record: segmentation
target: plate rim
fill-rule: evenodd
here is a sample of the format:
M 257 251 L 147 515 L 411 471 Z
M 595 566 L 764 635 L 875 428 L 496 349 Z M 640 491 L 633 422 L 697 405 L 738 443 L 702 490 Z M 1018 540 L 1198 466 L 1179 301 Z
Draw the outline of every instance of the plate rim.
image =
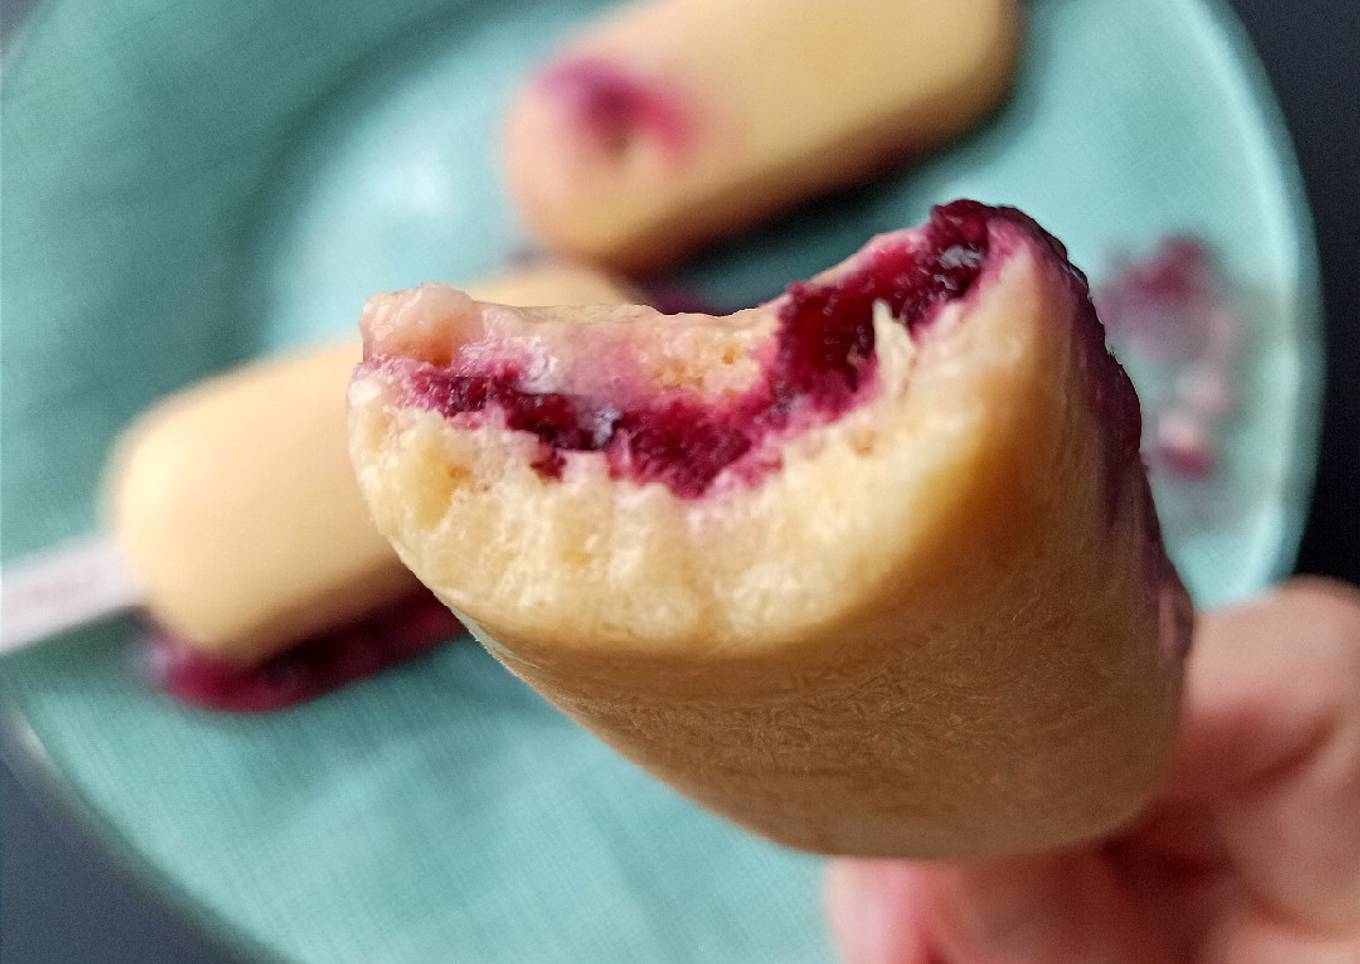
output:
M 1324 419 L 1323 396 L 1327 374 L 1325 320 L 1323 314 L 1320 258 L 1315 224 L 1297 148 L 1267 70 L 1243 22 L 1227 0 L 1192 0 L 1181 7 L 1189 17 L 1200 17 L 1200 30 L 1216 30 L 1229 46 L 1264 137 L 1266 155 L 1280 177 L 1281 197 L 1289 225 L 1297 236 L 1294 249 L 1298 259 L 1293 296 L 1290 302 L 1299 366 L 1293 396 L 1292 443 L 1281 486 L 1287 496 L 1272 558 L 1265 566 L 1263 582 L 1268 586 L 1280 582 L 1294 572 L 1314 494 Z

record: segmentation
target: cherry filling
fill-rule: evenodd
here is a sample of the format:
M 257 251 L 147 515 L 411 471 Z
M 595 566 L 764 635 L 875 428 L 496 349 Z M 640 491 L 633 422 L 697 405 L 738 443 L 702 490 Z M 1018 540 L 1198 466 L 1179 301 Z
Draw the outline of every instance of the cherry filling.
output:
M 160 630 L 153 632 L 153 671 L 163 690 L 194 707 L 240 713 L 269 712 L 302 703 L 377 673 L 440 645 L 463 631 L 456 617 L 430 593 L 422 589 L 417 595 L 376 610 L 352 624 L 306 639 L 296 646 L 257 665 L 241 666 L 203 652 Z
M 938 305 L 964 296 L 979 275 L 987 253 L 988 223 L 995 210 L 974 202 L 960 201 L 934 210 L 919 247 L 901 243 L 880 247 L 868 254 L 868 265 L 827 284 L 795 283 L 788 288 L 786 304 L 781 308 L 776 361 L 768 375 L 772 408 L 791 408 L 800 398 L 831 417 L 842 414 L 850 405 L 874 362 L 873 305 L 883 301 L 895 319 L 913 333 L 929 319 Z
M 671 154 L 680 153 L 690 140 L 690 123 L 685 112 L 673 97 L 619 65 L 603 58 L 585 58 L 557 64 L 542 76 L 543 89 L 560 104 L 581 132 L 610 155 L 622 154 L 635 135 L 648 133 Z
M 663 483 L 682 498 L 703 496 L 719 473 L 749 454 L 766 435 L 788 428 L 795 413 L 809 413 L 817 423 L 838 418 L 854 404 L 870 380 L 875 366 L 874 303 L 883 301 L 895 319 L 913 333 L 929 322 L 939 305 L 964 296 L 977 279 L 987 256 L 988 224 L 993 217 L 1024 217 L 967 200 L 934 209 L 930 223 L 916 235 L 916 243 L 885 244 L 867 253 L 859 269 L 828 283 L 807 282 L 790 285 L 780 309 L 775 349 L 759 383 L 735 401 L 715 404 L 688 394 L 665 395 L 632 408 L 620 409 L 599 401 L 557 393 L 536 394 L 522 391 L 519 371 L 509 366 L 488 374 L 461 375 L 433 365 L 413 363 L 405 375 L 408 402 L 450 416 L 499 407 L 509 428 L 535 434 L 545 449 L 533 465 L 544 477 L 559 478 L 565 463 L 563 452 L 605 452 L 612 477 Z

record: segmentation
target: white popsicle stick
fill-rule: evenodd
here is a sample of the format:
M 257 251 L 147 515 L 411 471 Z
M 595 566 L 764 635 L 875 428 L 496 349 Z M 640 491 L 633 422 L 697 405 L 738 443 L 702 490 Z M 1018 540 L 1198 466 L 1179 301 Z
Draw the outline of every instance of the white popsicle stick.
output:
M 97 622 L 138 605 L 142 595 L 115 543 L 104 536 L 89 536 L 61 544 L 6 566 L 0 574 L 0 653 L 12 652 L 79 626 Z

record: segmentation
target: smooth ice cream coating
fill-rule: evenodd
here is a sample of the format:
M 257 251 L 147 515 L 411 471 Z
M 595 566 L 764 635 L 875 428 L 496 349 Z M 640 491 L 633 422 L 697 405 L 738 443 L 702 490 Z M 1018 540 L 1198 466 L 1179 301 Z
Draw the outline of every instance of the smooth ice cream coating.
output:
M 520 390 L 520 373 L 510 364 L 489 374 L 466 375 L 427 363 L 411 362 L 404 379 L 409 402 L 451 416 L 499 406 L 509 429 L 534 433 L 546 448 L 534 467 L 547 477 L 560 477 L 564 451 L 605 452 L 614 476 L 666 484 L 678 497 L 702 497 L 718 474 L 750 452 L 765 435 L 787 428 L 795 411 L 810 412 L 816 421 L 828 421 L 846 412 L 860 395 L 874 366 L 874 304 L 882 301 L 896 320 L 913 332 L 929 321 L 938 305 L 963 296 L 980 274 L 987 255 L 988 223 L 993 217 L 1024 219 L 1020 214 L 966 200 L 936 208 L 918 244 L 891 243 L 869 253 L 867 265 L 830 283 L 805 282 L 791 285 L 780 310 L 775 349 L 760 381 L 736 401 L 718 406 L 685 394 L 664 395 L 637 407 L 618 409 L 605 403 L 558 393 L 538 394 Z

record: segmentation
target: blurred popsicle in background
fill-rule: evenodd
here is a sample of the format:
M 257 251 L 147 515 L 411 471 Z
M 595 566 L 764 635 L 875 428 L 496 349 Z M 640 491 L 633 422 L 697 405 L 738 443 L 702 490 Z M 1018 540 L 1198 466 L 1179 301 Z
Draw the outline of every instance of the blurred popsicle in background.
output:
M 508 183 L 526 219 L 545 242 L 559 251 L 634 270 L 655 268 L 701 244 L 829 189 L 866 180 L 888 166 L 947 141 L 971 128 L 998 104 L 1010 83 L 1018 54 L 1021 16 L 1017 0 L 859 0 L 795 4 L 780 0 L 650 0 L 626 7 L 570 43 L 524 88 L 506 119 L 505 165 Z
M 134 423 L 117 443 L 106 485 L 113 544 L 100 536 L 4 574 L 4 649 L 10 649 L 132 605 L 144 605 L 164 646 L 158 666 L 169 687 L 192 701 L 240 709 L 265 709 L 381 668 L 395 657 L 425 648 L 457 629 L 441 607 L 423 605 L 424 591 L 373 527 L 360 497 L 346 453 L 345 388 L 362 349 L 357 341 L 346 341 L 298 355 L 259 361 L 196 385 L 159 403 Z M 480 299 L 522 306 L 637 300 L 625 285 L 596 270 L 560 261 L 526 266 L 470 286 Z M 301 644 L 313 648 L 309 658 L 274 667 L 263 681 L 249 672 Z M 345 628 L 377 618 L 362 640 Z

